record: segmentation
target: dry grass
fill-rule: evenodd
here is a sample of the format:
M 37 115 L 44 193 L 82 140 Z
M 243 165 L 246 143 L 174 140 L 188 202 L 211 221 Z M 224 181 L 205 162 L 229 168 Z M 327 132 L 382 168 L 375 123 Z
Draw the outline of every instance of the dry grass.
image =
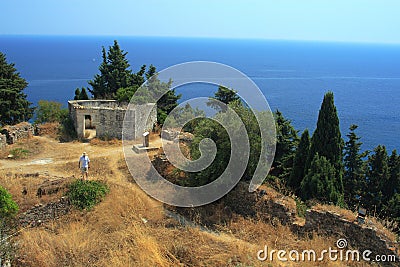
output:
M 357 215 L 356 213 L 351 211 L 351 210 L 344 209 L 337 206 L 324 204 L 318 204 L 312 207 L 312 208 L 319 211 L 324 211 L 338 214 L 341 218 L 345 219 L 352 222 L 356 221 Z
M 94 138 L 90 140 L 90 144 L 94 146 L 112 146 L 117 145 L 121 146 L 122 145 L 122 141 L 114 138 L 109 140 L 102 140 L 98 138 Z
M 24 230 L 19 238 L 22 245 L 20 251 L 21 258 L 19 264 L 26 266 L 172 266 L 174 262 L 166 256 L 166 251 L 162 243 L 157 242 L 152 236 L 152 228 L 151 224 L 155 224 L 163 218 L 162 206 L 143 195 L 143 193 L 133 186 L 127 188 L 112 184 L 110 194 L 105 201 L 99 204 L 93 212 L 88 213 L 76 211 L 70 215 L 64 217 L 63 220 L 43 228 L 31 229 Z M 144 219 L 148 220 L 147 224 L 143 223 Z
M 9 145 L 4 149 L 0 150 L 0 158 L 5 158 L 9 155 L 12 150 L 20 148 L 29 151 L 28 156 L 28 157 L 32 157 L 39 154 L 43 151 L 43 142 L 37 138 L 31 137 L 30 138 L 18 140 L 15 144 Z M 17 160 L 19 159 L 14 159 Z
M 39 136 L 45 136 L 56 139 L 59 137 L 59 133 L 60 123 L 58 122 L 53 122 L 51 123 L 46 123 L 37 125 L 38 131 Z
M 33 206 L 40 203 L 47 203 L 54 200 L 58 199 L 62 196 L 64 192 L 60 191 L 55 194 L 49 195 L 44 195 L 40 198 L 36 196 L 37 190 L 42 183 L 50 177 L 46 177 L 40 176 L 36 173 L 28 175 L 16 174 L 0 172 L 0 185 L 7 189 L 13 197 L 14 201 L 19 205 L 20 212 L 24 212 Z M 24 190 L 26 190 L 26 194 L 22 194 Z
M 367 220 L 367 224 L 368 226 L 368 222 L 373 224 L 371 225 L 377 228 L 378 233 L 379 233 L 389 238 L 391 240 L 389 241 L 395 242 L 397 238 L 396 234 L 395 234 L 388 229 L 388 228 L 384 226 L 384 224 L 389 225 L 393 223 L 394 222 L 383 221 L 377 218 L 373 217 L 368 217 Z
M 74 211 L 60 219 L 45 223 L 41 227 L 24 229 L 16 238 L 20 248 L 15 266 L 190 266 L 341 266 L 340 262 L 282 263 L 276 260 L 272 262 L 261 262 L 257 260 L 257 252 L 267 246 L 271 249 L 299 250 L 312 249 L 319 251 L 335 246 L 335 239 L 323 237 L 299 238 L 291 232 L 288 227 L 245 218 L 225 213 L 223 205 L 217 205 L 206 214 L 211 221 L 219 222 L 214 227 L 219 232 L 209 232 L 183 225 L 175 220 L 165 216 L 163 205 L 148 196 L 134 184 L 129 181 L 129 175 L 121 150 L 120 143 L 93 139 L 90 144 L 70 143 L 62 145 L 45 139 L 46 143 L 41 143 L 41 156 L 54 158 L 54 164 L 47 166 L 35 165 L 23 170 L 47 170 L 51 173 L 59 173 L 64 176 L 79 175 L 78 158 L 83 150 L 88 152 L 92 163 L 88 179 L 97 179 L 106 180 L 110 187 L 110 194 L 90 212 Z M 52 201 L 45 197 L 39 200 L 35 197 L 37 187 L 42 181 L 43 177 L 25 177 L 21 174 L 8 175 L 9 169 L 0 173 L 0 183 L 10 191 L 22 209 L 26 209 L 39 202 Z M 145 175 L 146 171 L 137 159 L 134 163 L 135 175 Z M 267 196 L 281 201 L 282 196 L 267 188 Z M 24 197 L 22 193 L 23 186 L 28 188 L 28 194 Z M 196 220 L 201 224 L 203 220 Z M 358 265 L 345 263 L 351 266 Z

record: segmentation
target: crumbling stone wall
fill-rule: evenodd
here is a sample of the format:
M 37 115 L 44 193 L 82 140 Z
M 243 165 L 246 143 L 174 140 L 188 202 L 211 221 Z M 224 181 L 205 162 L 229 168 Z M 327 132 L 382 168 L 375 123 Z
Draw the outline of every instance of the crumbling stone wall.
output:
M 370 250 L 372 253 L 371 259 L 376 255 L 394 255 L 398 257 L 398 261 L 400 260 L 399 255 L 400 251 L 396 242 L 391 240 L 387 236 L 372 225 L 360 225 L 355 222 L 350 221 L 333 212 L 315 210 L 314 208 L 306 211 L 305 221 L 306 221 L 304 226 L 297 229 L 303 233 L 311 233 L 313 232 L 321 235 L 334 236 L 338 238 L 345 238 L 350 247 L 358 249 L 360 251 Z
M 47 205 L 39 204 L 35 205 L 33 208 L 23 213 L 19 217 L 19 221 L 22 226 L 35 226 L 39 225 L 44 222 L 50 221 L 58 218 L 63 215 L 67 214 L 71 210 L 71 206 L 67 197 L 63 197 L 57 201 L 46 204 Z
M 274 222 L 277 220 L 284 225 L 290 225 L 295 221 L 296 215 L 295 202 L 288 197 L 281 195 L 278 197 L 270 197 L 264 190 L 260 190 L 250 193 L 248 191 L 249 183 L 240 182 L 232 191 L 228 193 L 224 200 L 227 207 L 234 212 L 241 215 L 254 217 L 257 216 L 263 221 Z M 294 202 L 289 205 L 288 201 Z
M 144 132 L 152 129 L 157 120 L 157 112 L 154 104 L 130 105 L 128 111 L 128 106 L 121 104 L 114 100 L 76 100 L 72 101 L 68 101 L 69 111 L 70 116 L 74 122 L 75 129 L 79 138 L 85 138 L 85 129 L 90 127 L 96 129 L 96 136 L 102 138 L 115 138 L 122 139 L 122 131 L 126 112 L 127 114 L 126 124 L 128 122 L 132 131 L 124 133 L 126 137 L 129 136 L 131 140 L 138 138 Z M 150 112 L 149 120 L 145 120 L 145 113 Z
M 14 144 L 17 140 L 22 139 L 24 139 L 30 137 L 34 135 L 34 129 L 33 125 L 27 122 L 22 122 L 18 124 L 10 126 L 4 126 L 2 130 L 1 129 L 1 134 L 5 135 L 7 144 Z

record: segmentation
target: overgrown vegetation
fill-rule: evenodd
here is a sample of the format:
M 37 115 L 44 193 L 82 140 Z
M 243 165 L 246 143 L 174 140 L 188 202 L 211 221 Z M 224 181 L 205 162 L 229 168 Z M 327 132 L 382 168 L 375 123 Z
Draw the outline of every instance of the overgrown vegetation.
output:
M 4 188 L 0 185 L 0 264 L 8 260 L 10 261 L 13 259 L 15 252 L 15 247 L 13 242 L 10 238 L 9 233 L 10 220 L 15 216 L 18 211 L 18 205 L 14 201 L 10 193 Z
M 13 200 L 11 195 L 6 189 L 1 186 L 0 187 L 0 220 L 3 221 L 15 215 L 18 211 L 18 206 Z
M 67 116 L 68 118 L 68 109 L 66 109 L 62 108 L 62 103 L 56 102 L 55 101 L 39 100 L 38 105 L 35 111 L 36 117 L 35 122 L 36 124 L 52 122 L 59 122 L 61 123 Z
M 12 159 L 23 159 L 28 157 L 31 152 L 27 149 L 21 148 L 15 148 L 11 150 L 10 149 L 9 153 L 12 157 Z
M 351 125 L 346 143 L 342 138 L 339 124 L 339 120 L 332 92 L 327 92 L 324 97 L 319 113 L 316 129 L 310 138 L 308 130 L 304 130 L 299 141 L 296 129 L 291 125 L 291 121 L 285 118 L 281 112 L 277 110 L 274 114 L 277 138 L 275 157 L 270 171 L 267 180 L 273 187 L 285 194 L 291 194 L 288 189 L 301 198 L 299 203 L 317 202 L 336 205 L 353 209 L 359 206 L 365 206 L 370 214 L 383 218 L 391 218 L 400 223 L 400 157 L 395 150 L 389 156 L 384 146 L 378 146 L 371 152 L 360 152 L 361 143 L 355 132 L 357 125 Z M 192 128 L 195 138 L 191 146 L 191 156 L 195 159 L 201 155 L 198 149 L 200 141 L 205 138 L 211 138 L 216 144 L 218 149 L 216 157 L 211 165 L 206 169 L 198 173 L 189 174 L 190 185 L 194 186 L 203 185 L 216 179 L 225 169 L 230 157 L 231 145 L 228 136 L 222 126 L 210 120 L 201 120 Z M 214 98 L 223 101 L 227 99 L 235 99 L 227 103 L 242 118 L 249 136 L 251 151 L 248 166 L 242 179 L 251 178 L 253 168 L 258 161 L 260 141 L 259 130 L 252 111 L 231 95 L 235 92 L 226 88 L 220 87 Z M 224 111 L 217 105 L 213 105 L 220 112 L 215 116 L 221 116 Z M 305 205 L 300 205 L 302 210 Z
M 100 203 L 105 196 L 109 193 L 109 187 L 105 182 L 101 181 L 96 181 L 92 180 L 86 181 L 80 180 L 76 180 L 69 185 L 67 195 L 72 205 L 81 210 L 91 210 L 96 204 Z
M 100 74 L 96 74 L 89 84 L 92 88 L 88 88 L 89 92 L 93 95 L 94 99 L 114 99 L 120 102 L 129 102 L 138 89 L 147 81 L 142 94 L 135 99 L 138 104 L 155 102 L 161 94 L 162 96 L 157 102 L 157 117 L 158 123 L 163 124 L 164 120 L 171 110 L 177 106 L 177 101 L 181 96 L 175 94 L 175 90 L 171 90 L 171 81 L 167 82 L 161 82 L 157 77 L 156 67 L 152 65 L 146 70 L 146 65 L 142 65 L 139 71 L 135 73 L 130 68 L 130 64 L 126 58 L 127 52 L 121 49 L 117 41 L 114 41 L 114 45 L 109 47 L 108 52 L 103 46 L 102 51 L 102 56 L 103 60 L 99 67 Z M 80 92 L 76 91 L 75 94 L 77 98 L 82 99 L 84 96 L 83 88 Z

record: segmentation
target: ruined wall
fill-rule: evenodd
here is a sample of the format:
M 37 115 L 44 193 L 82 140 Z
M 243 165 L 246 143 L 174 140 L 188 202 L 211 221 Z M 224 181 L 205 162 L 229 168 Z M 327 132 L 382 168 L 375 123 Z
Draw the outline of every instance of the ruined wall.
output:
M 128 110 L 128 106 L 120 105 L 116 100 L 85 100 L 81 101 L 69 101 L 69 111 L 79 138 L 83 138 L 85 134 L 85 130 L 88 126 L 89 120 L 84 118 L 90 116 L 90 124 L 96 129 L 96 136 L 102 138 L 116 138 L 121 139 L 125 113 L 128 112 L 127 120 L 131 126 L 132 131 L 124 133 L 134 139 L 139 138 L 144 131 L 152 130 L 153 125 L 157 120 L 157 115 L 155 107 L 154 109 L 155 104 L 131 105 Z M 143 123 L 146 112 L 148 112 L 151 110 L 149 118 L 145 123 Z
M 321 235 L 334 236 L 338 238 L 345 238 L 351 248 L 356 248 L 360 251 L 370 250 L 373 256 L 378 255 L 394 255 L 399 257 L 398 244 L 383 233 L 378 230 L 374 225 L 366 225 L 368 224 L 361 225 L 350 221 L 333 212 L 314 210 L 316 209 L 307 210 L 305 218 L 306 222 L 303 227 L 298 227 L 297 230 L 301 233 L 311 233 L 313 232 Z
M 71 206 L 69 201 L 67 197 L 62 197 L 62 198 L 54 202 L 49 203 L 44 205 L 40 204 L 35 205 L 34 207 L 23 213 L 19 217 L 19 222 L 23 227 L 30 226 L 36 226 L 42 223 L 50 221 L 58 218 L 63 215 L 67 214 L 71 210 Z
M 18 141 L 17 140 L 21 139 L 25 139 L 34 135 L 34 128 L 30 123 L 26 122 L 22 122 L 18 124 L 10 126 L 4 126 L 1 132 L 4 136 L 5 134 L 7 144 L 13 144 Z

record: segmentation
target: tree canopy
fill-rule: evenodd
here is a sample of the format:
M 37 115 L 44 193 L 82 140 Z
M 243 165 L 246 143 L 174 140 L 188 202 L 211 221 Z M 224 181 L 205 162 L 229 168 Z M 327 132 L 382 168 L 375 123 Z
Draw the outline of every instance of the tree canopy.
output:
M 29 120 L 33 115 L 34 108 L 31 107 L 31 103 L 27 99 L 27 95 L 23 91 L 27 86 L 28 84 L 25 79 L 23 79 L 17 71 L 13 63 L 7 63 L 6 56 L 0 52 L 0 125 L 11 125 L 16 124 L 20 122 Z
M 174 90 L 170 90 L 172 81 L 166 82 L 161 82 L 157 77 L 156 67 L 152 65 L 146 70 L 146 65 L 142 65 L 139 71 L 135 73 L 130 69 L 130 65 L 126 57 L 127 53 L 121 49 L 117 41 L 115 39 L 113 46 L 109 47 L 108 52 L 103 46 L 102 51 L 102 56 L 103 60 L 99 67 L 100 74 L 96 74 L 89 84 L 93 89 L 88 89 L 95 99 L 114 99 L 120 102 L 129 102 L 141 86 L 143 86 L 149 89 L 144 95 L 136 96 L 135 102 L 140 103 L 145 103 L 149 101 L 153 102 L 154 96 L 161 92 L 164 94 L 157 102 L 157 118 L 159 123 L 163 123 L 167 115 L 172 110 L 178 105 L 177 102 L 181 96 L 176 94 Z M 82 98 L 83 93 L 75 91 L 75 95 L 79 98 Z M 147 80 L 147 86 L 145 83 Z

